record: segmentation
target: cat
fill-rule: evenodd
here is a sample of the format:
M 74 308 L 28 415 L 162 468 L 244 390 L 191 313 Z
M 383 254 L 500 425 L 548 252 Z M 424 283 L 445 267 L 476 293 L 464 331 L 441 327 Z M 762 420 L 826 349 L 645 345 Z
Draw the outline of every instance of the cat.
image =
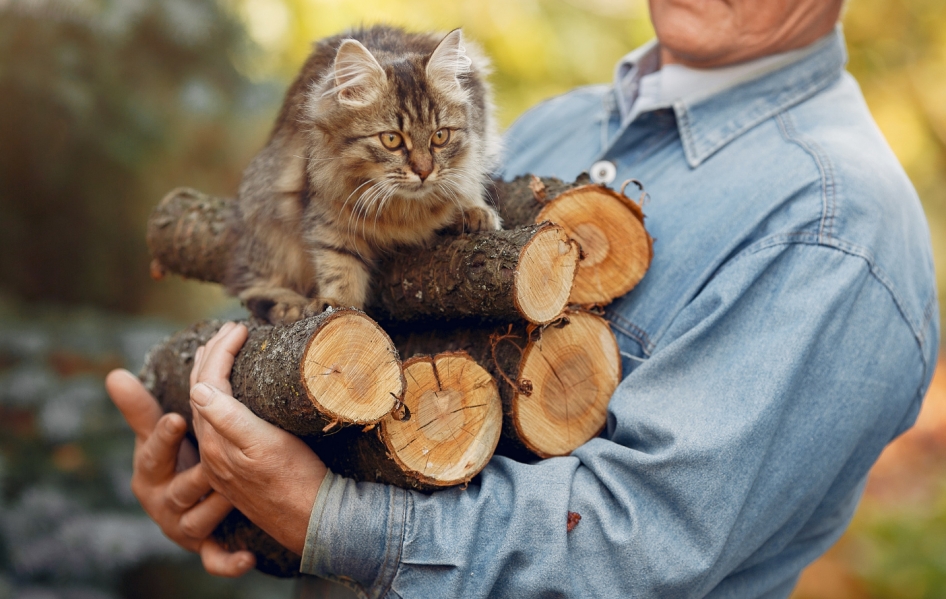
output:
M 268 142 L 245 169 L 237 195 L 240 219 L 233 261 L 223 284 L 257 316 L 276 324 L 288 323 L 322 311 L 326 306 L 363 308 L 369 296 L 372 272 L 380 255 L 392 249 L 426 244 L 441 229 L 472 231 L 500 229 L 497 211 L 486 201 L 486 184 L 499 152 L 499 138 L 494 125 L 489 88 L 485 80 L 490 65 L 478 49 L 465 43 L 459 28 L 447 34 L 410 33 L 384 25 L 352 31 L 319 41 L 287 93 Z

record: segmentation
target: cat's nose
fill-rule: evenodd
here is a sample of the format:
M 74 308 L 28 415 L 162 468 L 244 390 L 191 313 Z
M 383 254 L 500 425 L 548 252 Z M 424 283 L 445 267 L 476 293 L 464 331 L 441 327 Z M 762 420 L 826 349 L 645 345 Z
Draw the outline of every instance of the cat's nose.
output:
M 433 160 L 428 156 L 420 159 L 415 159 L 411 160 L 411 169 L 423 182 L 430 175 L 433 169 Z

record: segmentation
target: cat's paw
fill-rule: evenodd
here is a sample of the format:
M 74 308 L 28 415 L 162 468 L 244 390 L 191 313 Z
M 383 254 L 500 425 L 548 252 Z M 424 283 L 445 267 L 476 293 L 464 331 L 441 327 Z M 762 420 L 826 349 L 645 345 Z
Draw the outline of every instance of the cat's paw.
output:
M 464 210 L 458 221 L 449 229 L 455 232 L 472 232 L 492 230 L 499 230 L 501 227 L 501 220 L 497 212 L 492 207 L 482 207 L 477 206 Z
M 240 298 L 253 315 L 275 325 L 287 325 L 297 321 L 305 316 L 305 310 L 309 300 L 303 296 L 291 290 L 282 288 L 253 288 L 240 294 Z
M 286 325 L 291 324 L 305 317 L 305 306 L 298 303 L 278 302 L 270 308 L 266 319 L 272 324 L 277 325 Z
M 330 298 L 317 297 L 315 298 L 311 298 L 309 302 L 305 307 L 303 314 L 306 318 L 320 314 L 330 308 L 338 308 L 343 307 L 337 300 Z

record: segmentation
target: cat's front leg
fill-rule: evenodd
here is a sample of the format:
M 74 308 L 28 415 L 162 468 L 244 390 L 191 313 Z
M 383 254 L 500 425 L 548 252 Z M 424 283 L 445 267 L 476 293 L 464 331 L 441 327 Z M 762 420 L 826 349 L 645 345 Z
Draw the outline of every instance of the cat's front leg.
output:
M 370 264 L 355 253 L 340 249 L 319 248 L 313 255 L 319 297 L 312 299 L 306 309 L 306 315 L 320 312 L 327 306 L 342 308 L 351 307 L 363 309 L 369 293 L 371 282 Z
M 484 204 L 471 206 L 457 211 L 454 223 L 448 228 L 452 231 L 457 233 L 483 231 L 488 230 L 499 230 L 501 227 L 501 220 L 496 210 L 489 206 Z
M 262 285 L 257 285 L 248 288 L 239 293 L 239 298 L 253 315 L 275 325 L 281 325 L 290 324 L 306 316 L 306 310 L 312 300 L 288 288 Z

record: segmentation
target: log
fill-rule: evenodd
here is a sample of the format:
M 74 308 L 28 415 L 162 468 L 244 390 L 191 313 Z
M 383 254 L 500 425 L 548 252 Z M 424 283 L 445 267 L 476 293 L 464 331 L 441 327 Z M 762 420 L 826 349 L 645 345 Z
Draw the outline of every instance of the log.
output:
M 547 220 L 562 226 L 570 238 L 575 239 L 581 245 L 582 257 L 568 303 L 582 305 L 605 305 L 634 288 L 649 268 L 653 255 L 653 241 L 644 227 L 641 205 L 604 186 L 591 183 L 586 174 L 571 184 L 552 178 L 540 178 L 533 176 L 521 176 L 510 182 L 496 181 L 492 193 L 498 205 L 500 214 L 506 226 L 518 226 Z
M 333 472 L 360 481 L 380 482 L 427 492 L 468 482 L 486 466 L 497 444 L 502 424 L 502 410 L 496 383 L 488 373 L 464 353 L 444 353 L 433 357 L 423 356 L 405 362 L 406 390 L 401 411 L 387 416 L 376 426 L 364 431 L 359 427 L 349 427 L 327 435 L 305 439 Z M 251 550 L 257 557 L 257 569 L 274 576 L 290 577 L 299 575 L 300 557 L 286 549 L 237 510 L 233 510 L 214 531 L 214 537 L 228 550 Z
M 386 333 L 362 312 L 351 310 L 334 310 L 281 328 L 255 321 L 246 322 L 250 335 L 234 362 L 231 377 L 232 394 L 264 420 L 300 436 L 322 435 L 344 425 L 376 423 L 392 412 L 404 391 L 405 383 L 397 353 Z M 218 321 L 201 322 L 173 335 L 150 351 L 139 376 L 164 409 L 182 414 L 192 431 L 192 417 L 189 399 L 189 376 L 197 348 L 207 342 L 223 323 Z M 246 549 L 256 554 L 258 570 L 279 577 L 298 576 L 301 557 L 286 549 L 235 509 L 215 529 L 213 536 L 228 550 Z
M 233 509 L 216 528 L 213 532 L 213 537 L 221 546 L 229 551 L 248 550 L 256 556 L 256 569 L 266 574 L 283 578 L 300 577 L 301 556 L 287 549 L 267 533 L 253 523 L 239 510 Z
M 544 325 L 559 317 L 568 301 L 579 262 L 578 244 L 568 238 L 562 227 L 544 222 L 514 229 L 443 238 L 425 251 L 400 254 L 383 266 L 376 302 L 369 310 L 384 320 L 411 321 L 440 317 L 454 318 L 485 316 L 500 320 L 523 320 Z
M 232 249 L 236 242 L 236 225 L 238 218 L 237 203 L 232 199 L 214 197 L 189 188 L 176 188 L 166 195 L 151 214 L 147 225 L 146 240 L 152 256 L 151 269 L 152 277 L 157 280 L 172 272 L 188 278 L 211 282 L 222 282 L 227 271 Z
M 394 320 L 411 320 L 476 316 L 500 320 L 524 319 L 530 322 L 545 324 L 557 318 L 568 302 L 578 266 L 579 250 L 560 227 L 546 223 L 527 223 L 514 230 L 481 232 L 459 236 L 444 236 L 427 248 L 415 248 L 391 254 L 378 269 L 375 286 L 378 292 L 368 308 L 375 317 Z M 239 218 L 237 201 L 216 198 L 181 187 L 169 193 L 154 210 L 149 220 L 147 238 L 152 255 L 152 275 L 159 279 L 169 271 L 199 280 L 220 283 L 224 280 Z
M 417 356 L 404 363 L 406 389 L 402 409 L 388 416 L 365 434 L 348 431 L 318 439 L 312 446 L 333 472 L 361 481 L 379 482 L 427 492 L 446 487 L 467 484 L 488 463 L 498 443 L 502 425 L 502 407 L 496 383 L 488 372 L 464 352 L 446 352 L 431 356 Z
M 318 435 L 337 426 L 376 423 L 392 411 L 403 394 L 404 380 L 398 355 L 387 334 L 372 320 L 359 310 L 344 309 L 329 311 L 282 328 L 255 321 L 245 322 L 249 329 L 248 339 L 235 359 L 231 376 L 233 395 L 262 419 L 299 436 Z M 141 379 L 165 410 L 181 413 L 190 424 L 189 379 L 195 352 L 223 325 L 218 320 L 199 323 L 173 335 L 150 351 L 140 374 Z
M 385 417 L 378 425 L 364 432 L 358 427 L 349 427 L 308 441 L 333 472 L 359 480 L 381 482 L 426 491 L 468 482 L 484 467 L 493 452 L 524 460 L 565 455 L 601 432 L 606 423 L 607 403 L 620 379 L 620 360 L 616 341 L 604 319 L 584 311 L 572 311 L 560 322 L 543 329 L 524 326 L 439 329 L 397 334 L 393 337 L 401 354 L 415 356 L 404 362 L 406 385 L 403 409 Z M 220 526 L 214 535 L 229 549 L 249 549 L 257 555 L 258 569 L 278 577 L 298 574 L 299 558 L 278 544 L 235 510 Z
M 520 324 L 497 327 L 471 327 L 392 332 L 392 337 L 402 355 L 428 354 L 434 351 L 466 351 L 497 380 L 504 413 L 502 435 L 496 453 L 524 460 L 566 455 L 601 432 L 606 424 L 608 402 L 621 378 L 621 362 L 616 340 L 605 319 L 585 311 L 569 311 L 559 323 L 540 328 Z

